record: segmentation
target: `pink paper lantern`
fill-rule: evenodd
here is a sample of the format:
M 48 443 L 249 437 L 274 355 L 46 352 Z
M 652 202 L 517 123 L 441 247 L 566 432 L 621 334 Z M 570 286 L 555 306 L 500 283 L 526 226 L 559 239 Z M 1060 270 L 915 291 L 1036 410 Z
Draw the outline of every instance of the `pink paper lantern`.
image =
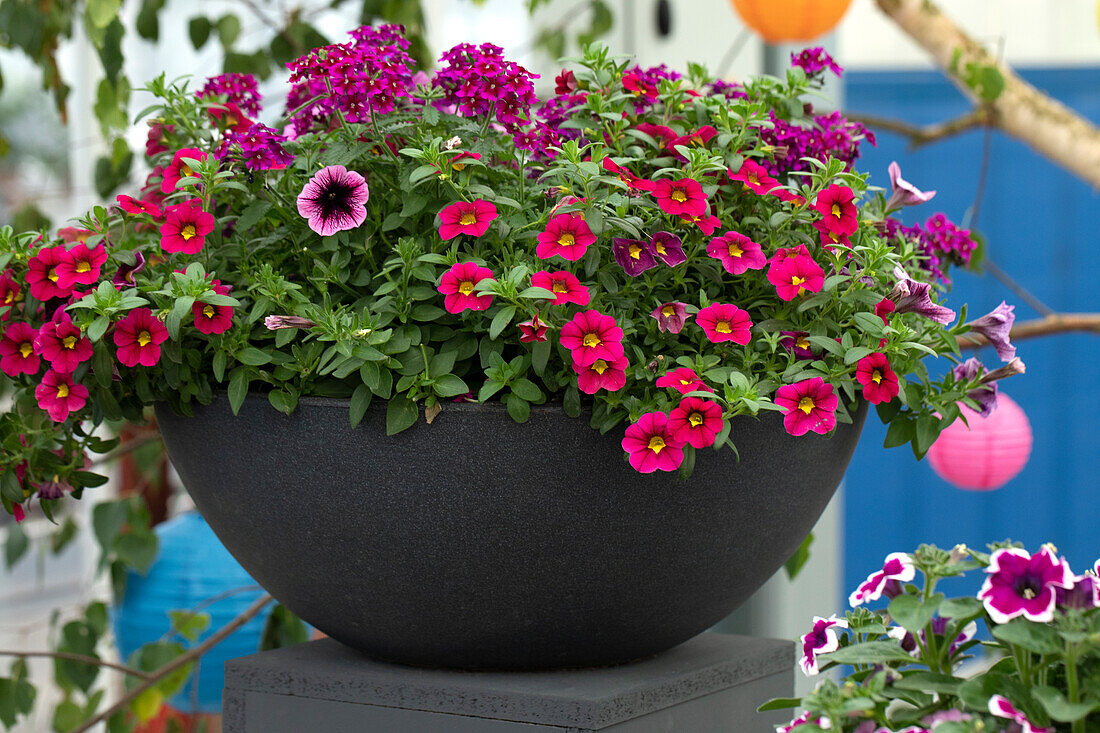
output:
M 942 432 L 927 453 L 930 465 L 939 476 L 958 488 L 985 491 L 1000 488 L 1020 472 L 1029 459 L 1033 441 L 1031 428 L 1027 417 L 1021 407 L 1004 393 L 1000 391 L 996 409 L 985 419 L 966 406 L 960 406 L 969 423 L 969 427 L 959 419 Z

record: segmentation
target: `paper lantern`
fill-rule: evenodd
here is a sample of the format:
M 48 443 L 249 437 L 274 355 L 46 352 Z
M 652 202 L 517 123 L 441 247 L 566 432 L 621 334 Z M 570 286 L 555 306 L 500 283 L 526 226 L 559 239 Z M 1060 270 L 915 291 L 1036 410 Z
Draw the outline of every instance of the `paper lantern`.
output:
M 1031 428 L 1027 416 L 1017 403 L 1002 392 L 998 396 L 997 408 L 985 419 L 966 406 L 961 407 L 969 423 L 969 427 L 959 419 L 944 430 L 928 451 L 927 457 L 932 468 L 940 477 L 959 488 L 984 491 L 1000 488 L 1019 473 L 1028 461 L 1033 441 Z
M 228 552 L 198 512 L 188 512 L 155 527 L 159 540 L 159 555 L 146 576 L 129 573 L 124 597 L 114 610 L 113 626 L 122 659 L 126 659 L 143 644 L 158 640 L 171 628 L 168 610 L 189 610 L 220 594 L 245 587 L 255 587 L 256 583 Z M 201 659 L 187 685 L 167 702 L 176 709 L 190 713 L 220 713 L 225 661 L 257 652 L 266 615 L 261 613 L 210 650 Z M 262 595 L 262 590 L 251 590 L 226 596 L 202 608 L 211 618 L 210 626 L 199 639 L 199 643 L 235 618 Z
M 810 41 L 827 33 L 834 28 L 846 12 L 852 0 L 730 0 L 733 7 L 744 23 L 763 37 L 767 43 L 799 42 Z

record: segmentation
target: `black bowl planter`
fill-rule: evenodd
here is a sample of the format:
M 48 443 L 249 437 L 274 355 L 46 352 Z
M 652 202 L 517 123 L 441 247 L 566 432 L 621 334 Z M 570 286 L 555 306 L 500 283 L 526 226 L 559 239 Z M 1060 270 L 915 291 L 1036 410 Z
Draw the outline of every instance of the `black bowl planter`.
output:
M 223 396 L 208 406 L 197 406 L 193 417 L 179 417 L 163 404 L 156 413 L 171 458 L 203 516 L 242 566 L 277 599 L 324 633 L 380 659 L 421 665 L 489 669 L 522 669 L 608 665 L 647 657 L 686 641 L 725 617 L 764 583 L 795 550 L 824 510 L 853 454 L 867 410 L 864 402 L 852 424 L 841 425 L 832 437 L 786 435 L 779 412 L 735 419 L 731 434 L 740 453 L 699 450 L 693 477 L 682 483 L 674 473 L 638 474 L 628 465 L 620 445 L 621 429 L 602 435 L 553 406 L 533 407 L 528 423 L 515 424 L 501 405 L 449 404 L 430 426 L 421 421 L 403 433 L 387 438 L 383 406 L 372 407 L 358 428 L 349 427 L 347 401 L 304 398 L 290 417 L 275 411 L 263 397 L 249 397 L 236 417 Z

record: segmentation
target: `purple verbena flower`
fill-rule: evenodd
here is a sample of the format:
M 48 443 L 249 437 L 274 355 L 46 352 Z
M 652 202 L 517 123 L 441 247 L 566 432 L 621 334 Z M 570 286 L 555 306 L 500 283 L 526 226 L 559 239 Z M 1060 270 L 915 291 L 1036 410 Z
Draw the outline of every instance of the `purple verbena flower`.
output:
M 838 77 L 842 75 L 843 70 L 823 48 L 819 47 L 804 48 L 799 54 L 791 53 L 791 67 L 801 67 L 809 78 L 823 73 L 827 69 L 833 72 Z
M 1049 547 L 1044 546 L 1034 557 L 1025 550 L 1017 548 L 1000 548 L 991 555 L 989 567 L 985 571 L 988 575 L 977 597 L 981 600 L 994 623 L 1003 624 L 1021 615 L 1032 621 L 1043 623 L 1053 620 L 1057 588 L 1070 589 L 1074 587 L 1075 581 L 1067 562 L 1056 557 Z
M 255 122 L 248 130 L 241 132 L 230 132 L 226 134 L 216 154 L 219 159 L 231 158 L 241 160 L 249 170 L 266 170 L 286 168 L 295 158 L 285 151 L 280 143 L 287 142 L 287 138 L 271 128 Z
M 441 67 L 433 79 L 433 85 L 443 90 L 443 97 L 433 103 L 440 109 L 453 107 L 459 115 L 486 117 L 490 115 L 509 132 L 516 133 L 531 119 L 530 110 L 537 102 L 532 80 L 539 77 L 519 65 L 504 58 L 502 47 L 483 42 L 479 47 L 464 42 L 443 53 L 439 59 Z
M 849 603 L 853 608 L 870 601 L 876 600 L 881 597 L 886 589 L 888 581 L 908 582 L 915 577 L 915 567 L 908 553 L 890 553 L 885 559 L 882 569 L 872 574 L 849 595 Z
M 251 74 L 239 73 L 227 73 L 208 78 L 202 89 L 197 92 L 196 96 L 201 99 L 210 99 L 216 97 L 224 97 L 226 102 L 235 104 L 243 111 L 253 117 L 259 115 L 261 108 L 261 96 L 258 91 L 256 79 Z
M 1015 319 L 1013 311 L 1015 307 L 1003 301 L 993 311 L 986 315 L 965 324 L 972 331 L 984 336 L 994 347 L 999 358 L 1006 363 L 1015 357 L 1016 349 L 1011 344 L 1009 338 L 1011 329 Z
M 1053 733 L 1054 729 L 1036 726 L 1006 698 L 998 694 L 993 694 L 988 703 L 990 713 L 997 717 L 1009 719 L 1018 725 L 1021 733 Z
M 933 198 L 937 191 L 922 191 L 901 177 L 900 166 L 895 162 L 891 162 L 888 169 L 892 192 L 891 197 L 887 200 L 886 207 L 887 211 L 925 203 Z
M 332 165 L 322 169 L 310 179 L 297 198 L 298 213 L 308 220 L 309 227 L 323 237 L 337 232 L 355 228 L 362 224 L 366 217 L 365 205 L 369 195 L 367 183 L 361 175 L 340 165 Z
M 839 640 L 836 633 L 836 629 L 848 629 L 847 620 L 840 619 L 834 614 L 828 618 L 814 617 L 812 630 L 801 637 L 801 641 L 803 654 L 799 661 L 800 667 L 807 676 L 812 676 L 818 674 L 817 655 L 836 651 L 839 647 Z

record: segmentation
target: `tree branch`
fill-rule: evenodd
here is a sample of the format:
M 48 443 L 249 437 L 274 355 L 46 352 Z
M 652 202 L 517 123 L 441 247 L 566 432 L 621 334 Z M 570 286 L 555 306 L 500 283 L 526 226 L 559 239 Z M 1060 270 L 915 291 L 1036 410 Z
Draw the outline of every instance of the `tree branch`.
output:
M 1056 313 L 1043 318 L 1022 322 L 1014 325 L 1010 332 L 1010 338 L 1013 342 L 1038 337 L 1071 332 L 1088 332 L 1100 334 L 1100 313 Z M 963 349 L 976 349 L 990 344 L 989 340 L 977 333 L 968 333 L 960 337 L 959 346 Z
M 930 0 L 875 0 L 879 8 L 928 53 L 963 93 L 977 104 L 984 101 L 979 91 L 986 91 L 988 100 L 996 90 L 987 86 L 981 90 L 974 88 L 980 83 L 989 84 L 998 73 L 1003 82 L 1003 88 L 988 103 L 995 126 L 1026 144 L 1040 154 L 1100 189 L 1100 130 L 1077 113 L 1031 86 L 953 22 Z
M 147 680 L 131 689 L 116 702 L 74 730 L 73 733 L 84 733 L 100 723 L 105 722 L 116 713 L 124 709 L 134 700 L 147 690 L 153 687 L 164 678 L 201 656 L 261 612 L 273 600 L 270 595 L 265 594 L 229 623 L 212 635 L 201 644 L 191 649 L 149 674 Z
M 958 135 L 974 129 L 995 126 L 995 113 L 991 108 L 983 105 L 975 108 L 965 114 L 944 122 L 927 125 L 916 125 L 900 120 L 868 114 L 844 112 L 848 119 L 860 122 L 869 127 L 901 135 L 909 139 L 911 151 L 927 144 Z
M 127 666 L 100 659 L 96 657 L 64 652 L 42 651 L 29 651 L 0 650 L 0 656 L 9 656 L 19 658 L 50 658 L 78 662 L 111 669 L 146 680 L 150 679 L 150 674 Z

